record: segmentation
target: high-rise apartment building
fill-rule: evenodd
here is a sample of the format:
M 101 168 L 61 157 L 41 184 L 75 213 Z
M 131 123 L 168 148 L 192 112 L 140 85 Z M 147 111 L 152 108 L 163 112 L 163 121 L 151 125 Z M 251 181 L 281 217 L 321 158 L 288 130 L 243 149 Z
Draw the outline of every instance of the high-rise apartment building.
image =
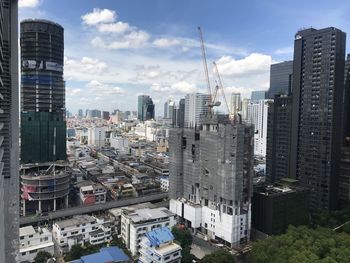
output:
M 295 175 L 302 185 L 310 190 L 310 209 L 336 209 L 338 204 L 338 174 L 342 140 L 341 131 L 343 116 L 344 68 L 346 34 L 338 29 L 331 27 L 318 30 L 312 28 L 300 31 L 295 35 L 292 89 L 293 99 L 290 175 Z
M 152 99 L 147 95 L 142 95 L 138 96 L 138 118 L 139 120 L 144 121 L 154 119 L 155 115 L 155 106 Z
M 230 103 L 230 112 L 232 115 L 236 115 L 239 112 L 241 112 L 242 108 L 241 94 L 239 93 L 233 93 L 231 94 Z
M 199 125 L 201 116 L 204 116 L 208 114 L 208 106 L 209 100 L 210 98 L 208 94 L 196 93 L 192 93 L 194 94 L 187 94 L 185 98 L 185 116 L 184 123 L 185 127 L 189 128 L 193 128 Z
M 250 103 L 250 99 L 246 98 L 245 97 L 242 101 L 242 108 L 241 112 L 242 120 L 245 121 L 247 120 L 248 116 L 248 106 Z
M 208 237 L 232 246 L 249 241 L 250 232 L 252 184 L 253 162 L 253 126 L 238 122 L 233 124 L 227 115 L 213 115 L 213 116 L 202 119 L 200 129 L 187 128 L 181 129 L 172 129 L 169 136 L 170 150 L 170 167 L 169 182 L 170 210 L 179 216 L 187 226 L 202 232 Z
M 252 91 L 250 100 L 253 102 L 253 101 L 257 101 L 266 99 L 267 91 L 263 90 L 259 90 L 261 91 Z
M 257 101 L 253 101 L 248 104 L 247 117 L 247 122 L 254 125 L 254 131 L 255 129 L 254 138 L 254 154 L 260 156 L 265 157 L 266 155 L 267 130 L 268 122 L 268 109 L 270 100 L 259 100 Z
M 18 54 L 18 4 L 16 0 L 0 0 L 0 83 L 0 262 L 13 263 L 19 261 L 19 189 L 19 166 L 18 162 L 19 134 L 19 129 L 18 125 L 19 119 Z
M 290 171 L 291 130 L 292 116 L 292 97 L 289 95 L 275 95 L 274 100 L 269 102 L 268 113 L 267 138 L 266 149 L 266 177 L 269 182 L 274 182 L 286 177 L 290 177 L 289 171 Z
M 272 64 L 270 68 L 270 87 L 267 93 L 267 97 L 270 99 L 274 99 L 275 94 L 276 95 L 285 94 L 290 94 L 291 92 L 292 79 L 293 69 L 293 61 L 287 61 L 279 63 L 273 64 Z
M 48 162 L 66 159 L 66 130 L 65 107 L 65 83 L 63 77 L 64 32 L 63 27 L 53 22 L 45 20 L 23 20 L 21 24 L 20 44 L 21 48 L 21 163 L 33 163 Z

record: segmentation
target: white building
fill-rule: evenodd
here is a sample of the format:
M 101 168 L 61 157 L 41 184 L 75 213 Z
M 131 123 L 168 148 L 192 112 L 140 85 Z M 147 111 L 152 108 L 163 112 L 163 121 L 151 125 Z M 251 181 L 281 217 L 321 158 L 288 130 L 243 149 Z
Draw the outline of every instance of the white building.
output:
M 194 127 L 199 124 L 199 122 L 201 115 L 206 115 L 208 112 L 209 95 L 207 94 L 195 93 L 191 94 L 187 94 L 185 98 L 185 127 L 193 128 Z
M 106 134 L 105 127 L 94 127 L 88 129 L 88 145 L 97 146 L 97 147 L 101 147 L 105 146 Z
M 268 108 L 268 102 L 271 100 L 257 100 L 259 101 L 250 102 L 248 105 L 248 111 L 247 122 L 253 124 L 254 124 L 255 133 L 254 136 L 254 154 L 256 155 L 266 157 L 267 134 Z
M 111 226 L 111 222 L 91 216 L 85 215 L 79 215 L 69 219 L 55 222 L 53 226 L 53 236 L 62 253 L 70 250 L 73 245 L 78 244 L 84 245 L 85 243 L 89 243 L 95 245 L 102 244 L 112 240 Z
M 230 113 L 234 115 L 235 115 L 239 112 L 241 112 L 242 108 L 241 95 L 240 93 L 233 93 L 231 94 L 230 103 Z
M 248 106 L 250 102 L 250 99 L 246 98 L 245 97 L 242 101 L 242 107 L 241 112 L 242 120 L 246 121 L 248 116 Z
M 106 202 L 106 190 L 101 184 L 97 183 L 92 183 L 88 185 L 84 185 L 79 188 L 79 192 L 80 202 L 82 205 L 101 204 Z
M 166 227 L 162 228 L 158 228 L 146 233 L 142 239 L 141 243 L 139 263 L 181 263 L 181 248 L 178 244 L 174 243 L 174 237 L 171 232 L 169 228 Z
M 122 210 L 121 223 L 121 235 L 124 242 L 131 253 L 134 256 L 138 255 L 141 240 L 144 234 L 156 228 L 165 227 L 172 228 L 175 224 L 175 215 L 166 208 L 162 207 L 151 209 L 147 208 L 130 211 L 126 209 Z
M 129 150 L 129 142 L 128 138 L 123 137 L 119 136 L 114 135 L 116 134 L 111 134 L 110 142 L 110 146 L 121 152 L 123 152 L 127 153 Z
M 36 256 L 39 251 L 44 251 L 49 252 L 52 256 L 54 253 L 54 244 L 52 238 L 52 233 L 46 228 L 40 228 L 34 229 L 33 226 L 27 226 L 19 229 L 20 241 L 20 251 L 19 258 L 20 262 L 33 262 Z
M 169 177 L 162 177 L 160 178 L 161 190 L 163 192 L 168 192 L 169 190 Z

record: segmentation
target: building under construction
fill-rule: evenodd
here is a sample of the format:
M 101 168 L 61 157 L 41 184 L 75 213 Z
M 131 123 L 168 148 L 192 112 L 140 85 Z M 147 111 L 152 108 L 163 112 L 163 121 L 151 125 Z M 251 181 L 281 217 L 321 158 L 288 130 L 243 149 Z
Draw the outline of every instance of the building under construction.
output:
M 234 247 L 249 241 L 251 220 L 252 175 L 253 171 L 253 141 L 254 131 L 251 125 L 244 124 L 239 120 L 230 120 L 228 115 L 209 115 L 203 119 L 197 129 L 181 128 L 170 130 L 170 171 L 169 180 L 170 210 L 179 216 L 180 220 L 195 231 L 200 231 L 210 239 L 215 239 L 229 246 Z
M 21 173 L 21 213 L 24 217 L 28 214 L 41 214 L 46 212 L 55 211 L 59 209 L 68 207 L 68 197 L 70 185 L 71 171 L 67 164 L 63 162 L 52 164 L 53 163 L 30 164 L 22 165 L 20 173 Z

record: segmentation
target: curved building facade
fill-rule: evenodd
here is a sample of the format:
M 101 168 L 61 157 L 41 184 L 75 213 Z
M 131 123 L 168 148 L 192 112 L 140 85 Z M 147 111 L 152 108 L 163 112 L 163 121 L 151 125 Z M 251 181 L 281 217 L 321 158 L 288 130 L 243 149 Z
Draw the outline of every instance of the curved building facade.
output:
M 53 161 L 66 159 L 66 132 L 65 109 L 65 83 L 63 77 L 64 49 L 64 31 L 63 27 L 56 23 L 45 20 L 25 20 L 21 22 L 20 31 L 21 61 L 21 163 L 36 163 Z

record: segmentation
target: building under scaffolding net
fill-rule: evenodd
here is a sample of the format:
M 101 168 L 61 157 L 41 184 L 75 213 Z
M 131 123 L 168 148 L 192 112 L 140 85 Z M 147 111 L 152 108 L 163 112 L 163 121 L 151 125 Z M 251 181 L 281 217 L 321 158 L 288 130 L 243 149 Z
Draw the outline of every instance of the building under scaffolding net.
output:
M 28 214 L 41 214 L 46 212 L 55 211 L 62 208 L 68 207 L 68 199 L 70 184 L 71 170 L 66 163 L 61 162 L 53 164 L 49 163 L 31 164 L 22 165 L 20 173 L 21 175 L 21 214 L 24 216 Z

